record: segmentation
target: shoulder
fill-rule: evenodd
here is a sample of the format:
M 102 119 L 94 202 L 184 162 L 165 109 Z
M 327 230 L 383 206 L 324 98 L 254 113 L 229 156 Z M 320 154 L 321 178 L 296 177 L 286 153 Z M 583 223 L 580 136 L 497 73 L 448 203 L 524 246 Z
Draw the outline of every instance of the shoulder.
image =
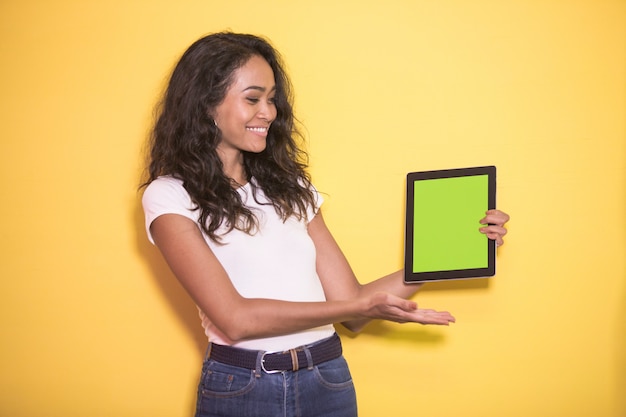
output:
M 150 229 L 152 222 L 158 217 L 165 214 L 177 214 L 183 216 L 197 222 L 197 213 L 196 206 L 183 186 L 182 181 L 172 177 L 166 176 L 158 178 L 150 183 L 144 191 L 142 198 L 142 202 L 145 218 L 145 225 L 149 240 L 154 243 Z
M 146 188 L 143 193 L 142 202 L 144 206 L 163 200 L 179 199 L 184 201 L 187 200 L 191 201 L 189 195 L 185 189 L 181 180 L 168 176 L 162 176 L 151 182 Z
M 157 217 L 163 214 L 180 214 L 195 220 L 196 216 L 196 205 L 192 202 L 191 198 L 185 189 L 181 180 L 167 176 L 158 178 L 149 184 L 144 191 L 142 198 L 142 204 L 148 224 Z

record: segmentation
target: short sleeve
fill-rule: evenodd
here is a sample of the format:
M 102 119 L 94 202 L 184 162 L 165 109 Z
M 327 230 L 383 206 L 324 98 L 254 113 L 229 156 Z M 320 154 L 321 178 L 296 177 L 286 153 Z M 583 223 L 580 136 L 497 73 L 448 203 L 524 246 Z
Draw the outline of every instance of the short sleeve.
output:
M 142 198 L 142 202 L 145 218 L 145 225 L 149 242 L 154 243 L 150 230 L 150 226 L 155 219 L 160 216 L 166 214 L 178 214 L 197 222 L 197 215 L 198 211 L 194 210 L 195 206 L 180 180 L 170 177 L 159 177 L 148 185 L 145 190 Z

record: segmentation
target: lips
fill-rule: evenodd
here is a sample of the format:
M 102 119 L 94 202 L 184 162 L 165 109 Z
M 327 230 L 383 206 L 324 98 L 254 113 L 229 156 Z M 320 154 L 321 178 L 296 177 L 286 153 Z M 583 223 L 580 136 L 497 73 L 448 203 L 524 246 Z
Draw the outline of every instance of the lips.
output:
M 246 127 L 246 130 L 258 133 L 267 133 L 268 129 L 268 127 Z

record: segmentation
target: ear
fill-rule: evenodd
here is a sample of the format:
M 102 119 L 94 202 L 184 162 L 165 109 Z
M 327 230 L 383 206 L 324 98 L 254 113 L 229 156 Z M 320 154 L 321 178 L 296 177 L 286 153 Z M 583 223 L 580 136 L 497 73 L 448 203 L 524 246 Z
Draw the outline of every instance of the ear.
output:
M 209 112 L 211 111 L 207 112 L 207 116 L 210 122 L 216 127 L 218 127 L 216 119 L 212 113 L 213 112 Z

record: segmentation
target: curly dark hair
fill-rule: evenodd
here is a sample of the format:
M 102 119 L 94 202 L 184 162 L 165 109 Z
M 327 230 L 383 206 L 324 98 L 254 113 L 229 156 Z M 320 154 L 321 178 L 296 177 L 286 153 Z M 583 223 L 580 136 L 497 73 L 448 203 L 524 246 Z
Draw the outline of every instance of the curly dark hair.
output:
M 277 114 L 268 132 L 265 150 L 259 153 L 243 152 L 244 167 L 250 182 L 255 200 L 260 187 L 284 222 L 291 216 L 306 218 L 307 208 L 315 203 L 307 167 L 307 155 L 294 138 L 303 139 L 296 126 L 292 104 L 291 84 L 284 70 L 279 53 L 264 39 L 253 35 L 222 32 L 206 36 L 193 43 L 184 53 L 174 69 L 163 97 L 157 108 L 157 118 L 149 140 L 150 156 L 146 186 L 160 176 L 168 175 L 180 179 L 200 213 L 199 223 L 205 233 L 216 242 L 220 241 L 217 231 L 222 224 L 230 231 L 236 229 L 253 234 L 259 222 L 250 209 L 245 206 L 233 180 L 225 175 L 222 162 L 215 151 L 221 139 L 220 131 L 211 116 L 212 112 L 223 100 L 234 79 L 233 74 L 254 56 L 263 57 L 273 70 L 276 87 L 274 101 Z

